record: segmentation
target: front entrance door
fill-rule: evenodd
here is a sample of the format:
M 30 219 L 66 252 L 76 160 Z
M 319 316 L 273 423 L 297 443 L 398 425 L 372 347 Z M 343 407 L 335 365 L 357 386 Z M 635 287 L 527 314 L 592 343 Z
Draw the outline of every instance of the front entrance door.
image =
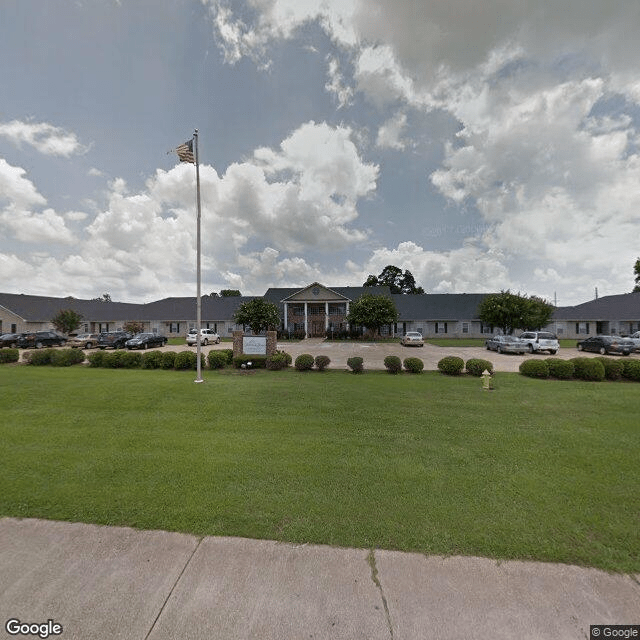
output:
M 313 337 L 320 337 L 324 336 L 325 332 L 325 326 L 324 321 L 315 320 L 311 322 L 311 330 L 310 335 Z

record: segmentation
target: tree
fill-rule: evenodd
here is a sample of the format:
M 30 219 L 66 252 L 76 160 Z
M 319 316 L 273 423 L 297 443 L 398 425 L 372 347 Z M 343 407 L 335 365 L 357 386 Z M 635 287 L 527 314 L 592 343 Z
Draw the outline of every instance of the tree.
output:
M 364 293 L 350 305 L 349 313 L 347 317 L 347 322 L 351 325 L 360 325 L 365 327 L 370 330 L 372 334 L 377 333 L 382 326 L 394 323 L 398 318 L 398 312 L 391 298 L 387 296 L 375 295 L 368 293 Z
M 241 296 L 241 292 L 238 290 L 228 289 L 224 289 L 220 291 L 220 296 L 223 297 L 228 297 Z
M 635 283 L 636 283 L 634 287 L 633 292 L 640 292 L 640 258 L 638 258 L 635 263 L 634 265 Z
M 67 309 L 65 310 L 61 310 L 52 318 L 51 322 L 58 331 L 64 334 L 68 334 L 76 329 L 80 326 L 83 316 L 71 309 Z
M 92 299 L 93 301 L 104 302 L 113 302 L 109 293 L 105 293 L 100 297 L 99 297 Z
M 388 286 L 392 294 L 424 294 L 424 288 L 416 286 L 415 278 L 409 270 L 405 270 L 403 274 L 401 269 L 392 265 L 387 265 L 378 276 L 369 275 L 363 286 L 367 287 L 384 286 Z
M 123 329 L 128 332 L 134 334 L 142 333 L 144 330 L 144 324 L 141 322 L 132 321 L 124 324 Z
M 236 323 L 249 326 L 254 334 L 257 334 L 264 330 L 277 329 L 280 325 L 280 318 L 278 306 L 261 298 L 256 298 L 240 305 L 234 315 L 234 319 Z
M 549 323 L 553 314 L 553 306 L 537 296 L 530 297 L 514 294 L 507 290 L 497 294 L 488 295 L 479 306 L 478 316 L 483 323 L 499 327 L 505 335 L 511 334 L 514 329 L 540 329 Z

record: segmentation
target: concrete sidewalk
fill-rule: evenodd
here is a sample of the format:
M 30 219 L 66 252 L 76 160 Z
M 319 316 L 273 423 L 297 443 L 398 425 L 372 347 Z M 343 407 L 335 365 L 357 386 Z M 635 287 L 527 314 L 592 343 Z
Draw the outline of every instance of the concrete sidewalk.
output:
M 459 557 L 443 558 L 387 551 L 371 551 L 231 538 L 198 537 L 173 533 L 26 519 L 4 518 L 0 520 L 0 614 L 3 638 L 40 637 L 9 634 L 6 621 L 16 618 L 22 624 L 62 624 L 62 633 L 49 638 L 112 640 L 250 639 L 269 640 L 336 639 L 352 640 L 495 639 L 589 639 L 589 624 L 640 624 L 640 576 L 617 575 L 565 565 Z

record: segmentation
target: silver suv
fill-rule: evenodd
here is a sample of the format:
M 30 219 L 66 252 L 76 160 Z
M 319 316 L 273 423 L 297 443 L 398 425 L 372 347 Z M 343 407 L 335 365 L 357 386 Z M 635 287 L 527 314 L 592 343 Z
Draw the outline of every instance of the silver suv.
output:
M 200 332 L 201 337 L 200 340 L 202 345 L 207 345 L 210 343 L 216 344 L 220 343 L 220 338 L 218 334 L 212 329 L 201 329 Z M 186 337 L 186 343 L 191 346 L 197 344 L 197 330 L 194 328 L 190 329 Z
M 542 331 L 529 331 L 522 334 L 518 337 L 526 343 L 529 353 L 547 351 L 552 355 L 556 354 L 559 349 L 559 342 L 556 336 L 550 332 Z

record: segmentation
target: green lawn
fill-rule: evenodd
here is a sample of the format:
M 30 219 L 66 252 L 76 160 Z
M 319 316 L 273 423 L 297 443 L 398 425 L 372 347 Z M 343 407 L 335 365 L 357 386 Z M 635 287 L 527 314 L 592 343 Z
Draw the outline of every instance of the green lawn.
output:
M 313 372 L 204 372 L 205 384 L 194 384 L 194 372 L 5 366 L 0 367 L 1 450 L 0 515 L 44 518 L 192 532 L 350 546 L 566 562 L 626 572 L 640 572 L 640 430 L 638 426 L 639 384 L 538 381 L 507 373 L 495 375 L 495 392 L 483 391 L 477 378 L 449 378 L 432 371 L 415 376 L 370 372 L 358 376 L 343 371 Z

